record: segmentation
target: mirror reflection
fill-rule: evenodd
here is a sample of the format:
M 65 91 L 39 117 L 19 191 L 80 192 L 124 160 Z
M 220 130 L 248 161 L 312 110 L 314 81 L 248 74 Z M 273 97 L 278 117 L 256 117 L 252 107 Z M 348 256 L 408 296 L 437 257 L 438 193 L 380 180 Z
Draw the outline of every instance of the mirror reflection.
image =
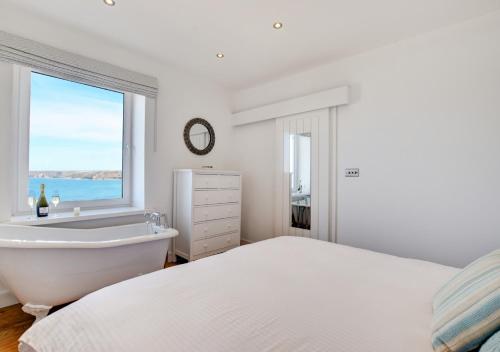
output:
M 291 227 L 310 230 L 311 224 L 311 133 L 304 133 L 302 134 L 294 134 L 290 135 L 290 166 L 291 218 Z
M 199 123 L 195 123 L 191 128 L 189 132 L 189 137 L 192 144 L 195 148 L 199 150 L 203 150 L 209 145 L 210 141 L 210 136 L 208 128 L 203 125 Z

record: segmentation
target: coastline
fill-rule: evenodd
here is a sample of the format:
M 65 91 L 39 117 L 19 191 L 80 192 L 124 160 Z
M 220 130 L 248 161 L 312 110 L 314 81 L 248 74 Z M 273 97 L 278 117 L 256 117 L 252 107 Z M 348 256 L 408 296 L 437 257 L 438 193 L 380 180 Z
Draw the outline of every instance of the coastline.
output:
M 38 179 L 64 179 L 71 180 L 69 179 L 78 180 L 122 180 L 122 172 L 115 170 L 109 170 L 87 171 L 78 171 L 72 170 L 62 171 L 45 170 L 41 171 L 29 171 L 29 178 Z

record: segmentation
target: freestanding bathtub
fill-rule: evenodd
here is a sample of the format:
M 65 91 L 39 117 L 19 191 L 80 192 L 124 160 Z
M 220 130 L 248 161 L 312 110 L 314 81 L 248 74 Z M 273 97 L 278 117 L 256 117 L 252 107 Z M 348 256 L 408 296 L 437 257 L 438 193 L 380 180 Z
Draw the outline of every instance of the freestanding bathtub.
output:
M 130 225 L 93 229 L 70 229 L 26 226 L 0 225 L 0 279 L 12 292 L 23 305 L 23 311 L 36 316 L 38 320 L 46 316 L 51 307 L 76 300 L 93 291 L 118 282 L 163 268 L 170 240 L 178 234 L 177 230 L 157 227 L 150 224 L 135 224 Z

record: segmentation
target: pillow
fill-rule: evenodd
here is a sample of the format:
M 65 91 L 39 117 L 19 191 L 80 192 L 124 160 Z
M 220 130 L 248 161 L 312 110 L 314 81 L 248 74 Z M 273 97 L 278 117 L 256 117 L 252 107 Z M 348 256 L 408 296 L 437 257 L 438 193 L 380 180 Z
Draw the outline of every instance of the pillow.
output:
M 493 336 L 488 339 L 486 343 L 482 346 L 479 352 L 500 352 L 500 330 L 493 335 Z
M 455 276 L 448 282 L 435 294 L 433 303 L 432 344 L 436 352 L 467 352 L 477 348 L 500 328 L 500 250 L 497 250 L 473 262 Z

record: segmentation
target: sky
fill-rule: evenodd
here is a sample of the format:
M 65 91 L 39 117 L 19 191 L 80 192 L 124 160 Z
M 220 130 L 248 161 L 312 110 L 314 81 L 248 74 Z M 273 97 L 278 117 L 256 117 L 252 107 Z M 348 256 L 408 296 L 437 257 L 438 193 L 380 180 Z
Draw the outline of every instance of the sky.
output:
M 116 92 L 56 78 L 32 72 L 31 83 L 30 133 L 30 157 L 29 163 L 30 171 L 115 170 L 122 170 L 123 106 L 124 97 L 122 93 Z

